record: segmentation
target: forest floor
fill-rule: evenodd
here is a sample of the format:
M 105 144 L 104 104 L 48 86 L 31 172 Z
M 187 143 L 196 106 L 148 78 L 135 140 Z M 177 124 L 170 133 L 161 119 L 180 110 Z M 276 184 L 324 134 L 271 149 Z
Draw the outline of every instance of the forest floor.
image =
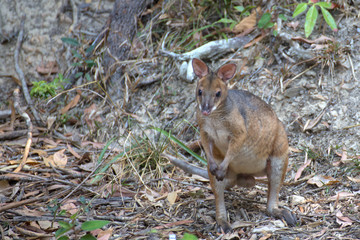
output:
M 144 12 L 139 21 L 139 30 L 133 42 L 129 60 L 117 64 L 124 68 L 123 88 L 110 97 L 101 86 L 107 76 L 101 63 L 101 57 L 106 49 L 102 46 L 90 57 L 85 53 L 86 49 L 102 30 L 113 7 L 114 1 L 40 1 L 3 1 L 0 10 L 0 135 L 0 233 L 3 239 L 54 239 L 54 233 L 61 231 L 71 239 L 79 239 L 88 232 L 100 239 L 168 239 L 171 234 L 186 239 L 360 239 L 360 27 L 359 8 L 342 1 L 347 7 L 332 11 L 339 30 L 333 33 L 320 17 L 312 35 L 307 40 L 304 36 L 304 16 L 284 22 L 277 38 L 263 30 L 263 39 L 235 52 L 207 62 L 215 69 L 229 59 L 238 65 L 238 74 L 230 83 L 231 87 L 245 89 L 260 97 L 271 105 L 287 129 L 290 148 L 289 165 L 285 182 L 280 194 L 280 204 L 295 213 L 300 223 L 294 227 L 289 227 L 282 221 L 268 216 L 265 211 L 267 187 L 262 178 L 255 187 L 248 189 L 234 188 L 226 192 L 226 204 L 230 221 L 234 230 L 228 234 L 219 233 L 216 223 L 214 198 L 207 179 L 186 173 L 172 164 L 160 154 L 164 152 L 204 168 L 206 166 L 183 151 L 176 142 L 160 134 L 154 127 L 166 130 L 180 141 L 188 145 L 199 139 L 195 115 L 195 95 L 196 81 L 183 80 L 178 70 L 182 62 L 159 54 L 163 40 L 168 51 L 185 52 L 180 45 L 185 43 L 174 40 L 178 31 L 190 27 L 185 22 L 195 15 L 202 21 L 211 21 L 200 16 L 211 7 L 197 7 L 201 14 L 187 1 L 163 1 Z M 22 97 L 19 102 L 12 96 L 16 87 L 22 90 L 14 59 L 21 19 L 25 13 L 24 36 L 20 49 L 19 65 L 31 90 L 37 85 L 32 82 L 44 81 L 48 84 L 56 79 L 58 84 L 75 72 L 80 74 L 66 91 L 57 88 L 55 97 L 40 98 L 43 88 L 35 92 L 33 102 L 44 125 L 36 124 L 30 107 Z M 26 149 L 28 125 L 21 116 L 12 114 L 14 102 L 25 108 L 33 123 L 32 142 L 26 164 L 19 168 Z M 199 41 L 194 48 L 202 44 L 200 30 L 190 36 Z M 110 221 L 100 230 L 92 220 Z M 169 41 L 164 38 L 166 28 L 174 33 Z M 328 40 L 322 42 L 320 36 L 326 36 Z M 78 10 L 72 12 L 74 2 Z M 75 14 L 79 21 L 74 24 Z M 205 156 L 200 149 L 197 154 Z M 77 43 L 68 43 L 74 38 Z

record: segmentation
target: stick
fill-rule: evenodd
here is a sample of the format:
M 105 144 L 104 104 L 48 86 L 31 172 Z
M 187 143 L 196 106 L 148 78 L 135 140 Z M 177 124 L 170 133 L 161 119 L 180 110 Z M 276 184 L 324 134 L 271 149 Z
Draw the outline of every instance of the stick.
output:
M 184 54 L 179 54 L 172 52 L 166 50 L 164 44 L 165 46 L 165 41 L 168 34 L 166 35 L 162 44 L 162 49 L 158 51 L 162 55 L 171 57 L 179 61 L 189 60 L 194 58 L 207 59 L 216 59 L 227 53 L 238 49 L 243 47 L 253 39 L 257 34 L 256 30 L 253 34 L 245 36 L 241 36 L 228 39 L 218 40 L 210 42 L 204 45 L 189 52 L 183 53 Z
M 43 197 L 36 197 L 34 198 L 28 199 L 17 202 L 15 202 L 9 203 L 1 207 L 0 208 L 0 213 L 7 210 L 14 208 L 31 203 L 44 200 L 45 199 L 47 198 Z
M 18 35 L 16 47 L 14 54 L 15 68 L 18 75 L 21 81 L 22 88 L 25 99 L 27 103 L 30 107 L 36 121 L 36 122 L 40 123 L 42 122 L 40 117 L 33 105 L 32 99 L 31 99 L 23 71 L 21 69 L 18 62 L 19 60 L 19 54 L 22 42 L 24 35 L 24 28 L 25 18 L 26 16 L 24 15 L 21 20 L 19 35 Z
M 207 170 L 198 167 L 181 160 L 178 159 L 168 154 L 164 153 L 161 155 L 168 159 L 171 163 L 180 168 L 186 172 L 192 174 L 198 175 L 207 179 L 209 179 L 208 173 Z
M 19 89 L 15 89 L 13 93 L 14 99 L 14 106 L 19 115 L 20 115 L 25 119 L 27 127 L 28 127 L 27 136 L 27 142 L 26 144 L 24 153 L 23 158 L 19 165 L 14 171 L 15 172 L 19 172 L 26 163 L 32 141 L 32 136 L 33 126 L 30 118 L 27 113 L 20 108 L 19 99 Z

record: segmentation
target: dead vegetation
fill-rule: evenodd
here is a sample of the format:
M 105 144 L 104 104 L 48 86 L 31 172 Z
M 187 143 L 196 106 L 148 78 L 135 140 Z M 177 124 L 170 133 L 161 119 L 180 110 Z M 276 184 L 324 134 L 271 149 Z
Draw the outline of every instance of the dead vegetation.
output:
M 191 239 L 187 232 L 201 239 L 360 239 L 359 215 L 360 149 L 360 123 L 359 27 L 359 6 L 351 1 L 340 1 L 332 12 L 340 28 L 336 34 L 322 21 L 317 22 L 313 35 L 309 39 L 303 38 L 304 17 L 291 18 L 294 1 L 286 1 L 283 6 L 272 5 L 271 1 L 256 8 L 248 1 L 156 1 L 137 18 L 137 33 L 132 43 L 128 60 L 115 59 L 114 65 L 122 68 L 124 74 L 117 80 L 123 82 L 123 89 L 112 89 L 112 95 L 107 94 L 111 84 L 102 59 L 105 52 L 111 55 L 105 43 L 105 36 L 102 32 L 113 1 L 90 1 L 88 5 L 72 0 L 44 9 L 53 17 L 44 27 L 49 32 L 57 50 L 49 47 L 49 34 L 37 35 L 35 20 L 28 16 L 24 28 L 28 35 L 17 49 L 20 53 L 19 66 L 23 69 L 28 85 L 35 79 L 49 82 L 62 74 L 67 81 L 55 91 L 59 94 L 45 99 L 33 99 L 35 108 L 44 124 L 40 126 L 31 104 L 11 97 L 15 88 L 21 88 L 21 74 L 16 74 L 13 61 L 1 59 L 8 70 L 0 69 L 0 81 L 14 83 L 4 85 L 0 115 L 0 173 L 0 231 L 3 239 L 53 239 L 56 231 L 67 228 L 70 239 L 79 239 L 88 231 L 81 228 L 83 223 L 93 220 L 108 220 L 109 224 L 91 233 L 99 239 L 165 239 L 174 233 L 178 238 Z M 178 142 L 188 145 L 199 138 L 195 121 L 194 78 L 188 78 L 187 66 L 189 59 L 173 58 L 179 54 L 186 54 L 214 41 L 230 39 L 240 35 L 247 37 L 263 12 L 270 12 L 275 26 L 258 30 L 246 45 L 222 55 L 203 58 L 215 68 L 230 60 L 238 65 L 238 72 L 230 87 L 247 89 L 271 104 L 287 128 L 291 148 L 289 169 L 279 200 L 298 216 L 299 224 L 292 228 L 265 215 L 266 189 L 265 179 L 249 190 L 236 188 L 226 193 L 226 202 L 233 233 L 225 235 L 217 231 L 213 198 L 207 179 L 186 173 L 170 164 L 164 153 L 204 168 L 204 164 L 182 149 Z M 0 50 L 13 57 L 17 39 L 12 32 L 2 28 Z M 21 112 L 23 108 L 33 122 L 30 128 Z M 171 139 L 152 128 L 163 129 L 175 137 Z M 21 16 L 13 12 L 12 21 L 20 25 Z M 193 144 L 195 153 L 204 156 L 198 144 Z M 288 20 L 278 20 L 282 13 Z M 236 6 L 244 6 L 242 12 Z M 3 8 L 11 9 L 10 3 Z M 35 40 L 44 41 L 43 46 Z

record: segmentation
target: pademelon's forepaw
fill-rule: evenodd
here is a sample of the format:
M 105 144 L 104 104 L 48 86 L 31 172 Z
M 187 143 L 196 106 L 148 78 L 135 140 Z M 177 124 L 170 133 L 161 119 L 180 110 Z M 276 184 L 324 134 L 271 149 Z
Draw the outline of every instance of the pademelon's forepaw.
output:
M 216 173 L 218 169 L 218 165 L 214 162 L 209 162 L 209 170 L 212 175 L 216 176 Z
M 219 167 L 216 171 L 216 174 L 215 175 L 217 180 L 220 181 L 224 180 L 226 174 L 226 170 L 223 169 Z

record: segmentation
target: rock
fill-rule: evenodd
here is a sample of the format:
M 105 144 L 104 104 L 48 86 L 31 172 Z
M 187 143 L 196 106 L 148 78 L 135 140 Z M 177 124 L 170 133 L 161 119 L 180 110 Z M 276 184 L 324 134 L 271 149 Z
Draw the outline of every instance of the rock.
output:
M 306 202 L 306 201 L 305 197 L 297 195 L 293 195 L 290 197 L 291 201 L 291 205 L 296 205 L 305 204 Z
M 290 88 L 285 91 L 284 96 L 289 98 L 296 97 L 296 96 L 300 95 L 300 94 L 304 88 L 302 87 L 292 87 L 294 88 Z

